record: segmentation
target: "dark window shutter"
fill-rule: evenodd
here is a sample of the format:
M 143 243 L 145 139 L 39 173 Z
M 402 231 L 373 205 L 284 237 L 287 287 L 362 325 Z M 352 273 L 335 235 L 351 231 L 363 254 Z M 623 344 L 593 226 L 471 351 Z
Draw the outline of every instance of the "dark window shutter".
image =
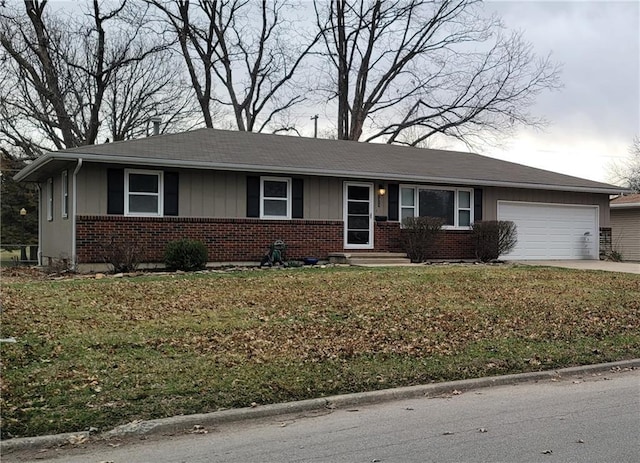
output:
M 388 184 L 388 221 L 399 221 L 399 184 Z
M 164 215 L 169 216 L 178 216 L 178 211 L 179 177 L 178 172 L 164 172 Z
M 483 191 L 482 189 L 474 189 L 474 221 L 481 221 L 483 213 L 482 209 Z
M 247 176 L 246 182 L 247 184 L 246 213 L 247 217 L 260 217 L 260 178 L 256 176 Z
M 292 218 L 303 218 L 303 208 L 304 204 L 303 199 L 303 179 L 294 178 L 292 181 Z
M 107 214 L 124 215 L 124 169 L 107 169 Z

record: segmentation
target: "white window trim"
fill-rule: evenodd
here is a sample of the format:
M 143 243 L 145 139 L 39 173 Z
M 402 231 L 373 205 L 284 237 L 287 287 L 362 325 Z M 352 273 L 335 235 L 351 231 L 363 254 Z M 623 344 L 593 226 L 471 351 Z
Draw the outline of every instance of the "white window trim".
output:
M 54 199 L 53 194 L 54 190 L 53 185 L 53 178 L 48 178 L 47 183 L 47 221 L 53 221 L 53 211 Z
M 260 177 L 260 219 L 290 220 L 292 215 L 292 179 L 288 177 Z M 287 186 L 286 211 L 286 216 L 282 216 L 266 215 L 264 211 L 264 204 L 265 200 L 277 200 L 284 201 L 284 198 L 265 197 L 264 192 L 264 181 L 286 182 Z
M 471 229 L 471 225 L 467 226 L 459 226 L 459 212 L 462 210 L 468 210 L 470 213 L 470 224 L 474 224 L 474 190 L 471 188 L 462 188 L 445 186 L 423 185 L 412 185 L 402 184 L 398 187 L 400 188 L 399 208 L 398 213 L 401 221 L 403 208 L 402 199 L 402 188 L 413 189 L 414 193 L 414 213 L 416 217 L 419 216 L 419 191 L 428 189 L 433 190 L 454 191 L 454 225 L 443 225 L 442 229 L 457 230 L 467 230 Z M 461 191 L 470 192 L 470 208 L 461 208 L 459 205 L 459 192 Z M 410 206 L 405 206 L 405 208 L 410 208 Z
M 163 179 L 163 171 L 154 170 L 132 169 L 125 169 L 125 196 L 124 200 L 125 212 L 125 216 L 154 217 L 163 217 L 163 198 L 164 194 Z M 129 211 L 129 198 L 130 194 L 129 187 L 129 178 L 130 174 L 154 175 L 158 177 L 158 193 L 133 192 L 134 195 L 139 195 L 158 196 L 158 211 L 154 213 L 133 212 Z
M 68 215 L 69 197 L 69 193 L 68 186 L 69 188 L 68 179 L 68 170 L 63 170 L 61 176 L 61 215 L 63 219 L 67 219 L 69 214 Z

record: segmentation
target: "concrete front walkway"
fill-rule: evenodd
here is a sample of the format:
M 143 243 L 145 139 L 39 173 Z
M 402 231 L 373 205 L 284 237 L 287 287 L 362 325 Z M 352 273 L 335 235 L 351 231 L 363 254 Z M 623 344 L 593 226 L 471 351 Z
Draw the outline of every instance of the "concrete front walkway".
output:
M 585 270 L 598 270 L 627 273 L 640 274 L 640 263 L 603 261 L 599 260 L 543 260 L 539 261 L 520 261 L 516 263 L 524 265 L 543 266 L 558 267 Z

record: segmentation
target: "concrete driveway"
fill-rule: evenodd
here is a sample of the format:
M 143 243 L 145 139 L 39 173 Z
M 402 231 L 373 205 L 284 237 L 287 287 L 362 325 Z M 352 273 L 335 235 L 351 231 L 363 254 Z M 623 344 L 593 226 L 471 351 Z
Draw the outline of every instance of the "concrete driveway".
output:
M 627 273 L 640 274 L 640 263 L 603 261 L 599 260 L 544 260 L 540 261 L 519 261 L 518 264 L 524 265 L 543 266 L 558 267 L 585 270 L 601 270 L 606 271 Z

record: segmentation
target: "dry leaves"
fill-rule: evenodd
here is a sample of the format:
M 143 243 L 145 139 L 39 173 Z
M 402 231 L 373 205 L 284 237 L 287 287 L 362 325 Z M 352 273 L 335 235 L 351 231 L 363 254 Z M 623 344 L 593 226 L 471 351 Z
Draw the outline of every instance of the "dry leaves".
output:
M 396 269 L 338 269 L 323 271 L 248 272 L 194 276 L 170 276 L 117 279 L 59 281 L 19 280 L 3 282 L 0 299 L 3 308 L 2 335 L 15 337 L 18 343 L 3 345 L 2 391 L 3 425 L 17 435 L 87 428 L 63 420 L 91 410 L 93 419 L 120 420 L 182 412 L 183 405 L 203 400 L 213 409 L 258 402 L 314 396 L 442 379 L 555 367 L 562 361 L 579 362 L 611 356 L 637 356 L 640 319 L 640 279 L 633 275 L 500 267 L 452 266 Z M 39 418 L 40 428 L 33 428 L 34 416 L 56 412 L 65 418 L 50 423 Z M 372 372 L 367 362 L 380 368 L 385 361 L 393 369 Z M 342 371 L 345 377 L 324 377 L 328 371 Z M 251 376 L 263 371 L 270 372 L 267 380 Z M 248 397 L 237 396 L 243 390 L 252 391 Z M 219 378 L 211 378 L 211 371 L 221 372 Z M 291 378 L 291 368 L 299 371 Z

